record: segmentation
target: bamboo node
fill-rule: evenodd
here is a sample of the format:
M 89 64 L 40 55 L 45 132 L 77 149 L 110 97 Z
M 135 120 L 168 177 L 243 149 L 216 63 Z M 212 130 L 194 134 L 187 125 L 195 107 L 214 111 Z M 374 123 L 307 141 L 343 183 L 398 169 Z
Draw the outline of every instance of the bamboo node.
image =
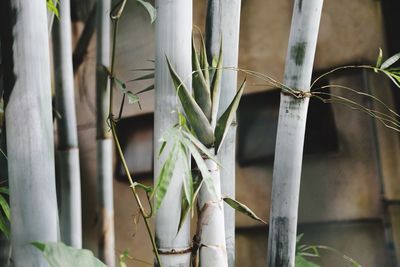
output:
M 303 99 L 311 97 L 312 95 L 311 91 L 304 91 L 300 90 L 288 89 L 285 88 L 281 90 L 281 93 L 285 95 L 291 96 L 297 99 Z

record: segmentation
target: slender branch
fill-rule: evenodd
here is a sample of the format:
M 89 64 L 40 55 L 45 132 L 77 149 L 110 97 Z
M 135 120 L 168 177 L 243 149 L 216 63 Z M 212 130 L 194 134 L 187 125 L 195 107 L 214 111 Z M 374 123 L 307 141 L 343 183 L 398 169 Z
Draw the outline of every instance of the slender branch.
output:
M 115 79 L 114 78 L 115 56 L 116 50 L 116 46 L 118 27 L 119 20 L 121 16 L 125 6 L 127 0 L 122 0 L 114 7 L 110 14 L 111 19 L 114 23 L 114 29 L 112 43 L 111 67 L 109 75 L 110 82 L 109 85 L 110 92 L 109 111 L 109 115 L 108 119 L 114 141 L 117 148 L 120 159 L 129 181 L 131 190 L 138 205 L 145 224 L 148 235 L 149 236 L 156 259 L 160 267 L 162 266 L 158 251 L 148 220 L 152 213 L 152 209 L 150 213 L 146 213 L 146 212 L 135 189 L 135 184 L 132 179 L 130 171 L 128 167 L 116 132 L 115 123 L 112 112 L 113 108 L 113 91 Z

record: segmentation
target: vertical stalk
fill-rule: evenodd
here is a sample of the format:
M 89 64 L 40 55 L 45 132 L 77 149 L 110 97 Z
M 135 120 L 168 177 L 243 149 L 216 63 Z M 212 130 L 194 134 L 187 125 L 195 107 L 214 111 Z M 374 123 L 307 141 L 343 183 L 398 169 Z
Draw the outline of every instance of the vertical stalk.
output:
M 78 142 L 76 116 L 75 109 L 74 88 L 72 58 L 71 31 L 70 0 L 63 0 L 59 7 L 60 18 L 54 21 L 53 43 L 54 63 L 56 109 L 60 115 L 58 119 L 58 144 L 59 172 L 61 184 L 60 189 L 61 198 L 60 213 L 61 240 L 68 245 L 78 248 L 82 248 L 81 192 Z
M 223 37 L 222 49 L 224 62 L 222 67 L 237 67 L 238 63 L 239 34 L 240 24 L 240 20 L 241 0 L 208 0 L 206 28 L 206 44 L 209 57 L 214 57 L 219 53 L 220 37 Z M 217 156 L 218 159 L 224 167 L 220 172 L 221 180 L 221 191 L 226 195 L 235 199 L 235 169 L 236 161 L 235 157 L 236 147 L 236 118 L 234 122 L 229 126 L 230 128 Z M 221 95 L 219 105 L 218 117 L 220 117 L 227 108 L 236 94 L 237 84 L 237 72 L 233 71 L 224 71 L 222 75 L 221 84 Z M 225 205 L 224 213 L 225 217 L 225 227 L 226 245 L 228 260 L 228 267 L 235 267 L 235 210 Z
M 268 266 L 294 266 L 299 195 L 303 148 L 307 111 L 309 98 L 297 98 L 283 92 L 281 96 L 273 174 L 272 195 L 272 204 L 270 216 L 270 227 L 268 247 Z M 284 85 L 296 90 L 309 91 L 312 72 L 323 0 L 295 0 L 285 70 Z
M 156 50 L 155 95 L 154 150 L 154 155 L 157 155 L 161 145 L 159 141 L 163 134 L 178 122 L 178 118 L 176 113 L 171 113 L 176 107 L 177 100 L 175 91 L 167 65 L 166 56 L 168 57 L 180 77 L 191 77 L 191 43 L 192 21 L 192 0 L 174 0 L 170 1 L 160 0 L 156 0 L 157 15 L 156 24 Z M 179 223 L 181 207 L 181 198 L 183 181 L 184 169 L 178 166 L 173 176 L 167 192 L 159 210 L 157 211 L 155 224 L 156 228 L 156 239 L 160 254 L 161 261 L 164 267 L 181 266 L 190 266 L 190 233 L 189 216 L 183 224 L 178 234 L 177 232 Z M 155 157 L 154 164 L 154 178 L 158 176 L 166 155 L 163 155 L 159 158 Z M 191 88 L 191 79 L 184 79 L 187 84 L 187 88 Z
M 228 263 L 225 240 L 224 219 L 224 209 L 221 191 L 220 169 L 215 161 L 211 159 L 205 159 L 205 162 L 213 182 L 213 185 L 216 190 L 217 195 L 216 198 L 211 194 L 206 185 L 203 185 L 200 190 L 198 200 L 200 211 L 200 215 L 198 224 L 200 225 L 201 235 L 200 260 L 202 267 L 212 267 L 216 266 L 223 267 L 227 267 Z M 210 152 L 213 153 L 214 149 L 210 149 Z
M 107 121 L 109 110 L 110 91 L 108 89 L 108 74 L 104 67 L 110 68 L 110 20 L 109 16 L 111 9 L 111 0 L 99 0 L 97 3 L 97 33 L 96 37 L 97 42 L 96 67 L 96 95 L 97 117 L 97 151 L 98 189 L 99 221 L 100 226 L 99 247 L 99 254 L 101 259 L 105 262 L 108 267 L 115 267 L 115 245 L 113 207 L 113 183 L 112 160 L 113 155 L 111 134 Z
M 49 48 L 46 12 L 46 3 L 42 0 L 14 0 L 5 2 L 10 2 L 8 12 L 12 29 L 4 42 L 10 42 L 10 50 L 6 52 L 9 57 L 6 80 L 7 104 L 5 111 L 7 125 L 6 129 L 8 158 L 11 213 L 11 237 L 13 265 L 17 267 L 32 266 L 47 266 L 47 262 L 38 249 L 28 244 L 33 241 L 56 242 L 58 238 L 58 217 L 55 178 L 54 153 L 50 75 Z

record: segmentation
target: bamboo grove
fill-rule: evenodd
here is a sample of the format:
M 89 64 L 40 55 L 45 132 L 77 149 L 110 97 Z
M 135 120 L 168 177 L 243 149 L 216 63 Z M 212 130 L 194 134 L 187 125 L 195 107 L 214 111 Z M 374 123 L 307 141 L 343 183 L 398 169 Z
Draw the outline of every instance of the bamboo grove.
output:
M 399 115 L 378 98 L 345 86 L 321 85 L 317 82 L 334 73 L 351 69 L 361 69 L 385 75 L 400 88 L 400 70 L 392 66 L 400 59 L 399 53 L 383 61 L 381 49 L 375 66 L 355 65 L 340 67 L 322 74 L 312 81 L 313 66 L 323 5 L 323 0 L 294 1 L 283 83 L 266 74 L 238 67 L 241 0 L 208 0 L 204 30 L 193 24 L 193 2 L 186 0 L 156 0 L 154 6 L 145 0 L 134 0 L 149 16 L 149 23 L 155 23 L 155 68 L 145 69 L 151 73 L 130 81 L 154 78 L 154 84 L 136 93 L 128 89 L 127 82 L 120 79 L 115 66 L 119 26 L 127 1 L 97 0 L 93 9 L 96 16 L 92 26 L 96 33 L 96 137 L 97 165 L 98 260 L 90 250 L 83 249 L 81 175 L 75 103 L 74 73 L 71 31 L 70 0 L 53 1 L 49 0 L 8 0 L 2 2 L 0 7 L 4 22 L 1 27 L 2 64 L 7 67 L 2 74 L 0 115 L 1 175 L 7 177 L 7 184 L 0 183 L 0 230 L 9 237 L 12 249 L 11 257 L 13 266 L 90 267 L 113 266 L 127 266 L 125 262 L 130 256 L 126 253 L 116 254 L 113 184 L 115 159 L 120 162 L 129 184 L 132 202 L 137 204 L 154 257 L 154 266 L 235 267 L 235 211 L 243 213 L 269 229 L 267 266 L 317 266 L 307 257 L 319 255 L 319 250 L 338 251 L 325 246 L 299 246 L 300 235 L 297 231 L 300 184 L 305 130 L 309 99 L 313 97 L 325 103 L 338 103 L 365 113 L 397 132 L 400 128 Z M 271 196 L 271 210 L 268 223 L 254 213 L 252 209 L 235 198 L 236 112 L 246 88 L 246 79 L 238 82 L 238 73 L 257 79 L 266 85 L 280 88 L 280 103 Z M 154 122 L 154 185 L 141 184 L 125 158 L 117 128 L 125 103 L 140 105 L 140 94 L 154 89 L 155 99 Z M 375 110 L 326 90 L 335 88 L 361 95 L 381 105 L 385 112 Z M 122 106 L 113 107 L 116 90 L 122 94 Z M 362 266 L 346 255 L 345 260 L 356 266 Z M 53 131 L 58 136 L 54 145 Z M 50 65 L 50 50 L 54 61 Z M 56 188 L 56 173 L 60 182 Z M 139 197 L 142 190 L 146 198 Z

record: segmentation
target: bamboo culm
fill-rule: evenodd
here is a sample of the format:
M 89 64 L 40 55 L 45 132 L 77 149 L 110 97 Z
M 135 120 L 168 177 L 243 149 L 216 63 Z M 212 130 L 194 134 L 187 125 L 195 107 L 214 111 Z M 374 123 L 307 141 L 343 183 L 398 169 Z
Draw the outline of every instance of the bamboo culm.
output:
M 296 98 L 283 92 L 281 95 L 274 165 L 273 175 L 272 192 L 268 249 L 268 266 L 274 267 L 279 266 L 288 266 L 293 267 L 295 263 L 295 254 L 298 208 L 303 148 L 307 111 L 309 98 Z M 285 68 L 284 85 L 295 90 L 309 91 L 320 20 L 323 0 L 311 0 L 307 1 L 295 0 Z
M 70 4 L 70 0 L 64 0 L 59 7 L 60 18 L 54 21 L 53 34 L 53 53 L 54 67 L 55 89 L 56 109 L 60 116 L 57 121 L 58 129 L 58 149 L 57 153 L 58 159 L 58 171 L 60 182 L 60 219 L 61 241 L 70 246 L 77 248 L 82 248 L 82 226 L 81 203 L 81 187 L 79 157 L 77 127 L 75 107 L 72 56 L 71 33 Z
M 98 213 L 100 230 L 98 243 L 100 259 L 104 261 L 107 266 L 111 267 L 115 267 L 115 245 L 113 195 L 113 173 L 112 158 L 113 154 L 111 134 L 109 124 L 107 123 L 109 111 L 110 92 L 108 89 L 108 74 L 105 68 L 110 68 L 110 22 L 111 0 L 99 0 L 97 3 L 96 50 L 96 95 L 97 117 L 97 168 L 98 172 L 97 176 L 98 196 Z
M 231 67 L 236 68 L 238 64 L 239 36 L 240 22 L 241 0 L 208 0 L 206 30 L 206 41 L 207 51 L 209 59 L 219 54 L 220 38 L 223 39 L 222 45 L 223 59 L 224 57 L 223 67 Z M 236 159 L 235 155 L 236 147 L 236 119 L 234 119 L 217 156 L 218 161 L 225 167 L 220 170 L 221 188 L 222 193 L 234 199 L 235 197 L 235 171 Z M 221 94 L 219 106 L 218 117 L 220 117 L 227 108 L 236 94 L 237 84 L 237 71 L 224 71 L 222 72 L 221 89 Z M 224 206 L 226 247 L 229 267 L 235 267 L 235 210 L 225 205 Z
M 155 89 L 154 155 L 158 155 L 161 144 L 159 141 L 163 134 L 174 126 L 178 121 L 177 113 L 172 113 L 176 108 L 177 101 L 176 94 L 167 65 L 166 56 L 168 57 L 181 77 L 191 77 L 191 45 L 192 23 L 192 1 L 182 0 L 164 1 L 166 0 L 156 0 L 157 13 L 156 26 L 156 56 Z M 157 246 L 159 249 L 161 261 L 164 267 L 183 266 L 190 266 L 190 232 L 189 217 L 188 215 L 178 234 L 178 230 L 181 208 L 181 199 L 184 171 L 183 166 L 177 166 L 164 199 L 159 209 L 156 214 L 155 223 L 155 230 Z M 161 168 L 166 156 L 162 154 L 161 158 L 155 157 L 154 162 L 154 177 L 158 177 Z M 184 79 L 188 89 L 191 88 L 191 79 Z
M 46 260 L 37 249 L 29 244 L 34 241 L 51 242 L 58 242 L 58 214 L 55 181 L 54 148 L 51 95 L 49 44 L 49 36 L 47 28 L 46 3 L 42 0 L 12 0 L 9 12 L 11 21 L 14 21 L 11 39 L 13 41 L 12 48 L 7 54 L 12 56 L 12 66 L 7 66 L 14 71 L 13 75 L 8 77 L 9 97 L 5 111 L 7 125 L 6 129 L 8 158 L 11 213 L 11 237 L 13 266 L 19 267 L 32 266 L 48 266 Z
M 201 237 L 200 257 L 201 267 L 211 267 L 216 266 L 223 267 L 227 267 L 228 263 L 225 240 L 224 219 L 224 204 L 222 199 L 221 190 L 220 168 L 216 162 L 212 159 L 206 158 L 205 162 L 213 182 L 213 186 L 216 190 L 216 196 L 212 195 L 207 187 L 208 186 L 202 186 L 199 193 L 198 201 L 200 212 L 198 225 L 200 226 L 200 233 L 198 233 Z M 210 149 L 210 153 L 214 153 L 214 149 Z

